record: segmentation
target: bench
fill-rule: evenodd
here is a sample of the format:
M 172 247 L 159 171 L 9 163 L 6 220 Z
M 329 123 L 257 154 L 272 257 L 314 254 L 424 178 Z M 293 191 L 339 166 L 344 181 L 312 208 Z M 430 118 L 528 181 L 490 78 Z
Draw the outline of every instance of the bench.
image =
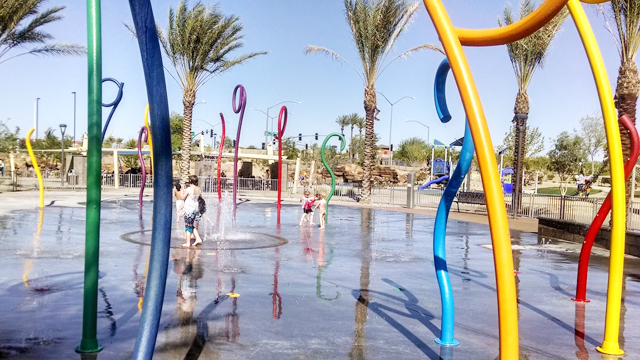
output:
M 459 204 L 462 203 L 482 205 L 486 204 L 485 196 L 484 192 L 469 192 L 461 191 L 456 194 L 455 202 L 456 201 L 458 209 L 458 212 L 460 212 Z

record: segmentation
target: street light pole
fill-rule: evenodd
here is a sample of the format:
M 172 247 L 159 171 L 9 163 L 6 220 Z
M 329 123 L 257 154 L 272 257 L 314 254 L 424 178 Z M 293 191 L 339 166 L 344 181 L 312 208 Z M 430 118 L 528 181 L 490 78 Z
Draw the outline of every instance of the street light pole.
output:
M 72 92 L 72 93 L 74 97 L 74 123 L 73 142 L 73 146 L 75 146 L 76 138 L 76 92 Z
M 265 112 L 261 110 L 257 109 L 250 108 L 250 110 L 259 111 L 265 114 L 266 116 L 265 138 L 265 146 L 268 142 L 269 122 L 269 118 L 270 118 L 269 114 L 269 110 L 272 108 L 281 104 L 288 103 L 295 103 L 300 104 L 303 102 L 297 101 L 282 101 L 267 108 L 267 111 Z
M 409 96 L 405 96 L 401 98 L 394 102 L 392 102 L 382 93 L 378 91 L 377 93 L 378 93 L 383 96 L 384 99 L 390 104 L 391 108 L 390 124 L 389 143 L 389 164 L 391 167 L 393 158 L 393 152 L 391 149 L 391 144 L 392 140 L 391 138 L 392 134 L 393 116 L 393 106 L 402 100 L 406 98 L 409 99 L 416 99 L 413 97 Z
M 61 131 L 61 167 L 60 172 L 61 182 L 61 186 L 64 186 L 64 175 L 66 172 L 65 166 L 64 149 L 64 141 L 65 131 L 68 125 L 64 124 L 60 124 L 59 126 Z
M 421 122 L 416 120 L 410 120 L 408 119 L 404 121 L 405 123 L 410 122 L 414 122 L 419 124 L 427 128 L 427 142 L 430 146 L 430 133 L 429 135 L 430 130 L 429 126 L 428 126 Z

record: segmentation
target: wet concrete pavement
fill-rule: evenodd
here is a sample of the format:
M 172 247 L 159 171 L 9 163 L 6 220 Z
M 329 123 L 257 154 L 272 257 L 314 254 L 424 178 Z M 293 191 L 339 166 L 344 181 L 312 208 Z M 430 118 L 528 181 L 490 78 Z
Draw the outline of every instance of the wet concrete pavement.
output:
M 439 336 L 440 298 L 432 260 L 432 216 L 372 209 L 331 206 L 328 228 L 297 226 L 301 212 L 299 206 L 283 206 L 278 229 L 275 205 L 246 202 L 238 207 L 236 228 L 232 227 L 228 210 L 218 218 L 216 205 L 211 205 L 202 226 L 208 240 L 198 249 L 180 249 L 180 232 L 174 231 L 167 287 L 154 359 L 417 359 L 495 359 L 498 355 L 498 322 L 494 273 L 488 225 L 451 220 L 447 240 L 447 255 L 455 302 L 457 347 L 441 347 L 433 341 Z M 74 350 L 81 338 L 85 208 L 55 205 L 39 210 L 17 210 L 0 218 L 0 256 L 3 266 L 0 275 L 0 358 L 31 359 L 80 359 Z M 521 359 L 602 359 L 595 349 L 603 337 L 607 278 L 608 252 L 600 249 L 592 258 L 587 296 L 593 301 L 587 304 L 572 303 L 579 247 L 575 244 L 538 238 L 536 234 L 518 233 L 513 241 L 519 308 Z M 101 233 L 98 338 L 104 349 L 96 359 L 125 359 L 131 356 L 140 316 L 139 305 L 144 293 L 152 203 L 147 202 L 140 214 L 135 199 L 103 202 Z M 626 257 L 620 342 L 630 358 L 640 358 L 640 263 L 636 258 Z

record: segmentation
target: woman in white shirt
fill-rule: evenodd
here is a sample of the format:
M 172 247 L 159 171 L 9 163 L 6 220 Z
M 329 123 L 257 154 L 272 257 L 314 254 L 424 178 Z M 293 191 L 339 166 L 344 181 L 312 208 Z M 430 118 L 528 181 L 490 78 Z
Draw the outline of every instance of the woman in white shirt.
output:
M 191 175 L 187 184 L 184 190 L 185 199 L 184 206 L 185 234 L 185 243 L 181 246 L 187 248 L 191 246 L 191 234 L 195 235 L 196 240 L 193 244 L 193 246 L 201 244 L 202 240 L 199 235 L 197 228 L 193 225 L 196 221 L 200 221 L 200 217 L 198 200 L 201 194 L 201 192 L 198 186 L 198 177 L 194 175 Z

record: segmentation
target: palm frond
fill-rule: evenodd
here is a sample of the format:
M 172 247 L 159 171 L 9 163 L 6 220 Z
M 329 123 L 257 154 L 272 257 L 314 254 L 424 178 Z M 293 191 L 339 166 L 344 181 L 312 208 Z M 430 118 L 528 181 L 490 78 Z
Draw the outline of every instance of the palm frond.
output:
M 304 51 L 305 55 L 310 55 L 308 54 L 316 53 L 324 55 L 329 56 L 332 60 L 342 64 L 346 64 L 352 68 L 365 84 L 365 80 L 360 72 L 349 62 L 341 56 L 333 51 L 324 47 L 312 45 L 306 46 Z
M 536 69 L 543 67 L 548 48 L 555 35 L 559 32 L 561 26 L 568 14 L 568 10 L 564 9 L 559 14 L 533 34 L 520 40 L 507 44 L 507 49 L 517 81 L 519 90 L 525 93 L 532 77 Z M 519 7 L 518 16 L 520 20 L 525 17 L 536 9 L 532 0 L 522 0 Z M 498 20 L 500 27 L 514 23 L 514 18 L 511 8 L 508 6 L 504 9 L 503 18 Z
M 640 44 L 640 2 L 636 0 L 611 0 L 611 17 L 614 18 L 618 32 L 618 39 L 620 43 L 621 56 L 622 62 L 629 61 L 634 61 Z
M 437 45 L 424 44 L 419 46 L 412 48 L 399 55 L 386 64 L 379 72 L 377 76 L 379 77 L 390 64 L 397 60 L 402 60 L 410 58 L 414 52 L 425 50 L 431 50 L 439 52 L 444 55 L 444 51 Z
M 0 64 L 17 57 L 25 55 L 41 55 L 56 56 L 60 55 L 75 56 L 79 56 L 86 55 L 87 51 L 86 47 L 81 45 L 69 43 L 55 43 L 33 48 L 25 52 L 12 56 L 0 61 Z

